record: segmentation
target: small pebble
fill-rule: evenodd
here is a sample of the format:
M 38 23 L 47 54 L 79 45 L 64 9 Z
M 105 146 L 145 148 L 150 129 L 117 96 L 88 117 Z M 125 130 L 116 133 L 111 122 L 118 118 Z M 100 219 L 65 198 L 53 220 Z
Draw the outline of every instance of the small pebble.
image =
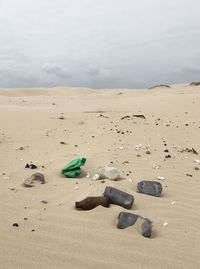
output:
M 15 227 L 19 227 L 19 224 L 17 223 L 13 223 L 13 225 L 11 226 Z
M 86 178 L 90 178 L 90 173 L 88 172 L 86 172 Z
M 165 177 L 161 176 L 158 176 L 157 179 L 160 180 L 165 180 Z
M 156 170 L 158 170 L 160 167 L 160 165 L 153 165 L 152 168 Z
M 40 202 L 44 204 L 47 204 L 49 202 L 45 200 L 41 200 Z
M 171 204 L 171 205 L 175 205 L 176 203 L 176 201 L 172 201 Z

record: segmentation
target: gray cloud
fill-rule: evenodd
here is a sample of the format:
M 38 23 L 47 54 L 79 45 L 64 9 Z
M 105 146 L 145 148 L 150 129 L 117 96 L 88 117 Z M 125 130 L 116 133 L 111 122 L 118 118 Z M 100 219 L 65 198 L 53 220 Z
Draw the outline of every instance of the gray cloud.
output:
M 185 82 L 192 80 L 200 80 L 198 69 L 200 65 L 200 0 L 177 0 L 171 1 L 149 0 L 134 1 L 130 0 L 76 0 L 72 1 L 68 0 L 34 0 L 19 0 L 15 2 L 11 0 L 1 1 L 0 18 L 0 87 L 24 87 L 65 85 L 70 86 L 84 86 L 96 88 L 105 87 L 147 87 L 151 84 Z
M 50 74 L 55 75 L 62 78 L 66 78 L 70 77 L 69 71 L 64 67 L 54 63 L 45 63 L 42 68 L 46 73 Z

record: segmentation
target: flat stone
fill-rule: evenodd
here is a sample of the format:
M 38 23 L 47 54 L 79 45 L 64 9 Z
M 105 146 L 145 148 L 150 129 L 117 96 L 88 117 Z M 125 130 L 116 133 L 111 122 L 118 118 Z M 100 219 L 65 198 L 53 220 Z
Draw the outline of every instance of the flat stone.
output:
M 132 195 L 117 189 L 112 187 L 107 186 L 104 192 L 104 195 L 108 200 L 110 204 L 113 204 L 121 206 L 127 209 L 130 209 L 132 206 L 134 201 L 134 197 Z
M 124 229 L 130 226 L 134 225 L 138 218 L 138 215 L 130 213 L 124 212 L 120 212 L 119 216 L 118 217 L 118 221 L 117 228 L 122 229 Z
M 139 182 L 137 186 L 137 190 L 140 194 L 141 193 L 145 194 L 159 197 L 161 195 L 162 189 L 162 184 L 160 182 L 154 181 L 148 181 L 144 180 L 144 181 Z

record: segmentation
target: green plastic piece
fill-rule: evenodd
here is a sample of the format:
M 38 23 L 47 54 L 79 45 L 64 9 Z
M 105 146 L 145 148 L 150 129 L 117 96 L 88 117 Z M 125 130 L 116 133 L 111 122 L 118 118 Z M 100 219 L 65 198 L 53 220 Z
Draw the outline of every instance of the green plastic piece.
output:
M 81 170 L 80 167 L 84 165 L 86 161 L 86 158 L 83 157 L 83 158 L 74 159 L 63 168 L 62 173 L 65 176 L 70 178 L 74 178 L 80 175 L 81 174 Z

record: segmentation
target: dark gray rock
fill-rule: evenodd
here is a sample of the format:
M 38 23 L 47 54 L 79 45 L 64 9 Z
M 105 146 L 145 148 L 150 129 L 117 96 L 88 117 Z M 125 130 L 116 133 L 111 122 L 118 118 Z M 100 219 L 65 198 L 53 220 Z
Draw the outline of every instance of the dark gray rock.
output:
M 152 229 L 153 225 L 151 220 L 147 218 L 144 218 L 138 215 L 132 213 L 124 212 L 120 212 L 119 217 L 118 215 L 118 219 L 117 228 L 120 229 L 124 229 L 130 226 L 133 226 L 138 220 L 140 224 L 141 223 L 140 231 L 141 235 L 147 238 L 151 238 L 152 234 Z
M 122 229 L 124 229 L 130 226 L 134 225 L 138 218 L 138 215 L 130 213 L 124 212 L 120 212 L 119 216 L 118 217 L 118 221 L 117 228 Z
M 144 218 L 144 222 L 142 223 L 141 230 L 141 234 L 145 237 L 150 238 L 152 234 L 152 228 L 153 224 L 152 226 L 152 221 L 147 218 Z
M 160 182 L 154 181 L 144 181 L 146 180 L 139 182 L 137 186 L 137 190 L 140 194 L 141 193 L 145 194 L 159 197 L 161 195 L 162 189 L 162 184 Z
M 106 187 L 105 192 L 104 190 L 104 195 L 108 200 L 110 204 L 113 204 L 121 206 L 127 209 L 130 209 L 132 206 L 134 201 L 134 197 L 131 195 L 127 193 L 112 187 L 108 187 L 110 186 Z

